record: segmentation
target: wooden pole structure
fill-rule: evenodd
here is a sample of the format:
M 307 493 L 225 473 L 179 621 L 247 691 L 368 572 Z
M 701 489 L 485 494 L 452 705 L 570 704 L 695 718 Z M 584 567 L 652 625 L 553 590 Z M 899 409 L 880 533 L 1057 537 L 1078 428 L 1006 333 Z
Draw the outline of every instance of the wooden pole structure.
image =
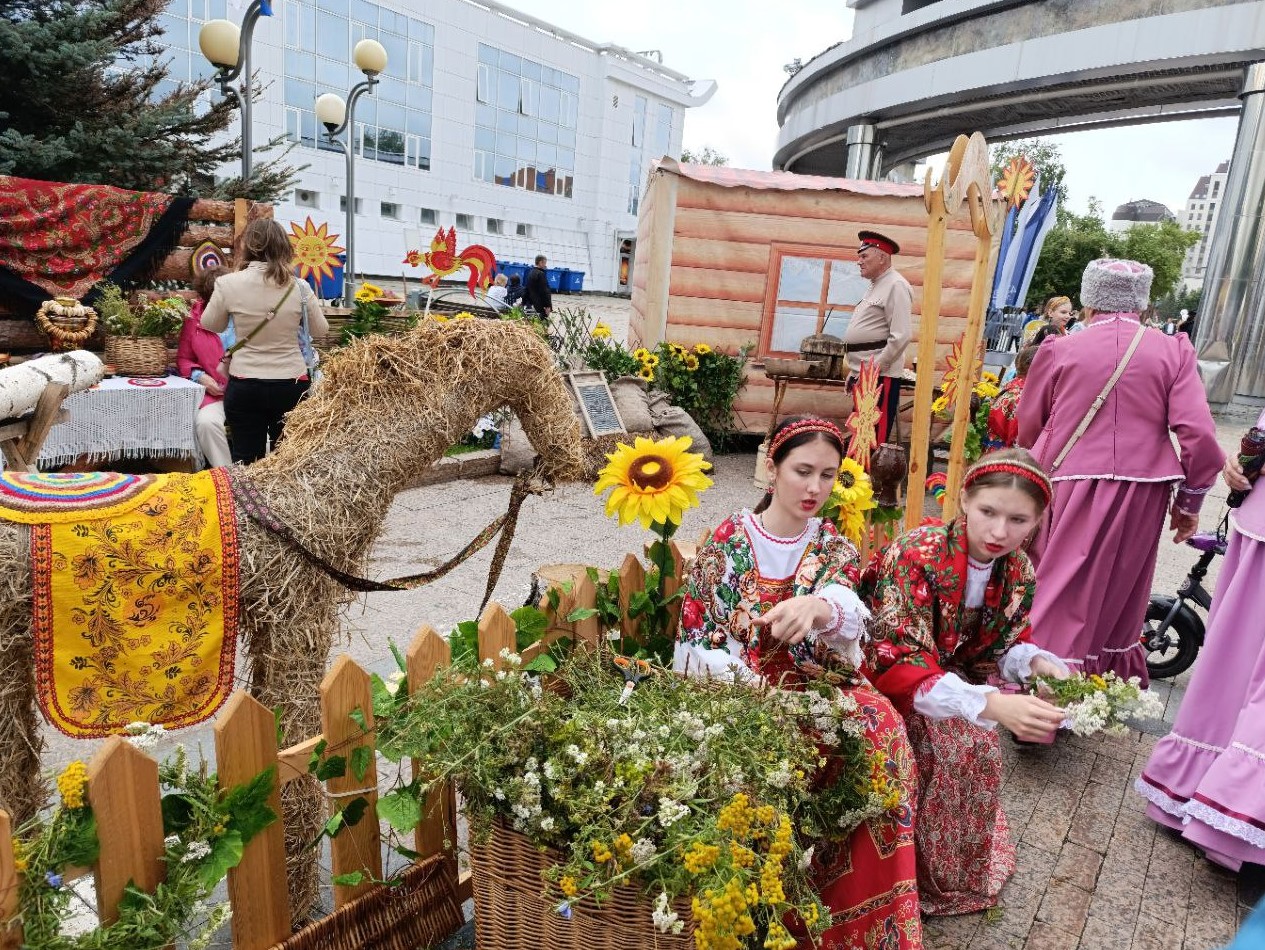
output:
M 971 218 L 977 241 L 966 341 L 972 348 L 963 348 L 964 369 L 959 371 L 958 401 L 950 458 L 950 483 L 945 499 L 945 518 L 950 518 L 957 505 L 952 472 L 957 471 L 960 485 L 963 438 L 974 380 L 970 376 L 982 326 L 984 296 L 990 275 L 991 245 L 998 221 L 997 203 L 992 199 L 993 188 L 987 143 L 978 131 L 970 136 L 960 135 L 954 143 L 940 181 L 933 187 L 929 170 L 924 183 L 924 198 L 929 220 L 921 318 L 905 523 L 906 531 L 917 527 L 922 521 L 928 458 L 937 329 L 941 309 L 945 240 L 949 218 L 959 210 L 963 201 L 972 195 Z M 961 432 L 956 428 L 959 417 L 963 420 Z

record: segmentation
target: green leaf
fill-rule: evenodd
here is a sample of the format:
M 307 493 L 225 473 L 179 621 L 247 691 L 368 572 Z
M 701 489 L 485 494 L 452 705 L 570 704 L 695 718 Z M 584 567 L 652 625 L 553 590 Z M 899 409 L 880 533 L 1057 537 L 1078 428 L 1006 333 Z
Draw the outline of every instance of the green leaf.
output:
M 96 820 L 90 809 L 85 808 L 64 812 L 65 820 L 61 830 L 62 832 L 58 855 L 62 862 L 61 866 L 89 866 L 95 863 L 99 855 L 99 843 Z
M 388 638 L 388 644 L 391 652 L 397 664 L 398 668 L 401 672 L 407 672 L 407 662 L 405 658 L 394 641 Z
M 328 744 L 326 740 L 322 738 L 318 741 L 311 754 L 308 761 L 307 771 L 314 774 L 320 765 L 321 757 L 326 749 Z
M 396 845 L 393 850 L 407 860 L 415 862 L 421 859 L 421 853 L 401 845 Z
M 515 622 L 517 633 L 517 647 L 519 651 L 536 642 L 543 636 L 548 627 L 548 618 L 545 612 L 530 606 L 524 606 L 512 611 L 510 616 Z
M 357 706 L 348 715 L 351 720 L 358 725 L 362 732 L 368 732 L 367 721 L 363 709 Z
M 321 781 L 326 781 L 330 779 L 346 776 L 346 758 L 342 756 L 332 756 L 321 761 L 317 767 L 315 773 L 316 778 Z
M 587 578 L 597 586 L 600 582 L 600 574 L 597 568 L 592 566 L 586 566 L 585 570 Z
M 379 799 L 377 805 L 378 816 L 389 823 L 396 830 L 402 832 L 412 831 L 420 822 L 422 814 L 422 805 L 415 786 L 409 785 L 390 792 Z
M 378 674 L 374 673 L 369 676 L 372 696 L 372 706 L 375 719 L 385 718 L 394 709 L 397 696 L 407 696 L 407 689 L 402 681 L 396 694 L 392 694 L 388 689 L 385 681 Z
M 162 796 L 160 806 L 162 815 L 164 835 L 179 834 L 192 823 L 194 815 L 194 804 L 191 798 L 183 793 L 173 793 Z
M 599 611 L 595 608 L 585 607 L 575 608 L 566 618 L 568 622 L 574 622 L 586 620 L 597 615 Z
M 240 834 L 243 844 L 248 843 L 257 833 L 276 821 L 277 816 L 269 804 L 275 786 L 276 776 L 276 766 L 269 766 L 249 782 L 232 788 L 224 796 L 219 808 L 228 818 L 230 827 Z
M 546 592 L 546 601 L 550 612 L 556 613 L 560 604 L 560 591 L 555 587 L 550 587 Z
M 646 612 L 651 606 L 651 597 L 644 591 L 635 591 L 630 595 L 629 602 L 628 613 L 630 617 L 637 617 Z
M 352 750 L 350 758 L 352 773 L 358 781 L 363 781 L 373 760 L 373 749 L 369 746 L 358 746 Z
M 353 872 L 341 874 L 333 876 L 331 880 L 334 885 L 339 886 L 346 886 L 353 887 L 358 886 L 365 881 L 365 875 L 360 871 L 353 871 Z
M 527 664 L 523 668 L 525 672 L 546 674 L 555 672 L 558 668 L 558 662 L 548 653 L 542 653 Z
M 240 863 L 244 850 L 244 842 L 240 833 L 234 830 L 229 830 L 213 842 L 211 853 L 200 862 L 197 872 L 198 880 L 203 889 L 210 891 L 224 878 L 228 871 Z
M 346 827 L 352 827 L 359 823 L 363 818 L 368 808 L 369 804 L 368 799 L 363 796 L 359 796 L 351 801 L 342 811 L 344 818 Z

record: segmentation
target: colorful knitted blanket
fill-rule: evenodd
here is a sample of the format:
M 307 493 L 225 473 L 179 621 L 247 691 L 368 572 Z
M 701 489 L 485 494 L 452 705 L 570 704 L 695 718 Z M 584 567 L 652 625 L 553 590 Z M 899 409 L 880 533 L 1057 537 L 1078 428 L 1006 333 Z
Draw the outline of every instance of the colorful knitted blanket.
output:
M 9 472 L 0 473 L 0 518 L 30 525 L 37 699 L 49 723 L 72 737 L 89 738 L 121 733 L 130 723 L 143 722 L 176 728 L 207 720 L 232 691 L 237 634 L 239 564 L 235 512 L 227 474 L 218 469 L 191 475 L 129 475 L 113 473 L 54 474 Z
M 91 300 L 93 287 L 107 277 L 122 285 L 142 278 L 173 249 L 195 199 L 164 194 L 130 191 L 110 186 L 55 183 L 0 175 L 0 289 L 10 303 L 34 311 L 43 300 L 62 295 Z

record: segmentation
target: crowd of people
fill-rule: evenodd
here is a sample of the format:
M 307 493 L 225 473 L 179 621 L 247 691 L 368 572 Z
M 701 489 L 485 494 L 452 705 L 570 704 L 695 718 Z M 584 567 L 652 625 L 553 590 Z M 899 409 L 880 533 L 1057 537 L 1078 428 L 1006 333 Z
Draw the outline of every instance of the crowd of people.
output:
M 824 673 L 857 699 L 871 744 L 883 751 L 890 779 L 902 789 L 901 807 L 856 829 L 843 845 L 817 853 L 814 866 L 833 917 L 824 945 L 891 947 L 921 947 L 921 917 L 975 912 L 993 906 L 1017 862 L 1001 802 L 1002 762 L 997 726 L 1005 726 L 1020 742 L 1043 741 L 1065 721 L 1062 708 L 1024 688 L 1037 675 L 1062 679 L 1076 672 L 1147 678 L 1139 636 L 1165 519 L 1176 543 L 1197 531 L 1201 503 L 1220 472 L 1232 488 L 1251 488 L 1240 465 L 1220 449 L 1189 338 L 1143 325 L 1152 278 L 1149 268 L 1131 261 L 1099 260 L 1088 266 L 1080 291 L 1082 332 L 1067 332 L 1073 306 L 1066 296 L 1051 302 L 1042 331 L 1018 354 L 1016 377 L 997 398 L 990 427 L 1002 449 L 985 454 L 965 474 L 958 516 L 947 524 L 932 521 L 899 537 L 862 566 L 856 548 L 817 514 L 830 492 L 847 445 L 833 421 L 809 416 L 784 419 L 773 432 L 767 450 L 768 490 L 759 503 L 722 521 L 699 551 L 687 581 L 674 666 L 688 675 L 730 677 L 793 689 Z M 1265 604 L 1265 491 L 1252 494 L 1231 521 L 1232 539 L 1211 619 L 1210 648 L 1198 667 L 1173 732 L 1160 742 L 1136 787 L 1149 801 L 1149 814 L 1228 867 L 1265 862 L 1265 659 L 1258 624 Z M 884 327 L 875 319 L 864 342 L 877 353 Z

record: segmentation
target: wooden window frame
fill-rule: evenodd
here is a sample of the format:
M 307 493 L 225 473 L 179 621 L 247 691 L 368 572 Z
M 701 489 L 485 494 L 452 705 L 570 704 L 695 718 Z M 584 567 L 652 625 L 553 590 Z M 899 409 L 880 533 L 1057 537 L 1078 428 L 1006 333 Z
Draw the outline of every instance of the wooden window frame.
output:
M 858 263 L 858 256 L 854 248 L 786 243 L 772 243 L 759 342 L 759 358 L 798 358 L 799 351 L 775 351 L 770 349 L 776 311 L 779 304 L 790 306 L 808 307 L 817 306 L 817 321 L 815 333 L 821 333 L 825 323 L 827 313 L 831 306 L 828 302 L 832 264 L 836 261 Z M 800 301 L 778 297 L 782 261 L 785 257 L 806 258 L 825 261 L 827 265 L 824 271 L 821 290 L 817 301 Z M 834 305 L 834 309 L 848 313 L 855 311 L 855 306 Z

